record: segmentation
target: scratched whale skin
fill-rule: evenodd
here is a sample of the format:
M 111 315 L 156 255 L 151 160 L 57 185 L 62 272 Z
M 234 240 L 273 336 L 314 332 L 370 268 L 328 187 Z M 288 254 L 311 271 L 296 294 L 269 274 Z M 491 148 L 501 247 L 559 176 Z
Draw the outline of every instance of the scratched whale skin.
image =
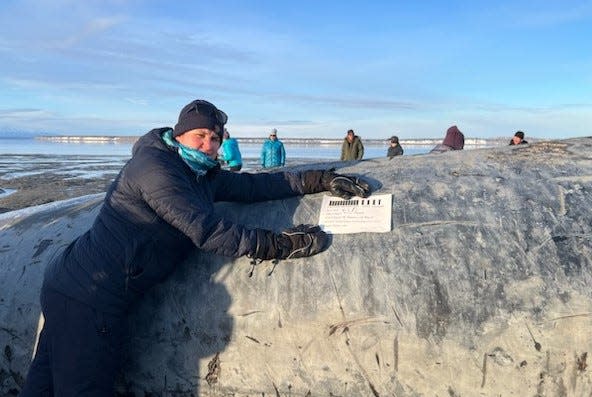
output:
M 249 258 L 226 258 L 197 251 L 167 280 L 149 292 L 130 312 L 124 366 L 116 388 L 121 395 L 230 396 L 279 395 L 307 396 L 532 395 L 559 396 L 589 394 L 592 377 L 587 360 L 592 344 L 589 334 L 592 309 L 592 183 L 591 138 L 576 138 L 515 146 L 422 155 L 348 163 L 314 164 L 305 167 L 336 167 L 337 172 L 366 177 L 376 194 L 392 194 L 391 231 L 380 233 L 334 234 L 328 249 L 317 256 L 251 265 Z M 0 396 L 17 395 L 30 362 L 39 321 L 39 292 L 44 267 L 52 257 L 91 225 L 101 204 L 102 194 L 0 214 Z M 232 221 L 279 231 L 296 224 L 317 224 L 324 193 L 250 205 L 218 203 L 215 210 Z

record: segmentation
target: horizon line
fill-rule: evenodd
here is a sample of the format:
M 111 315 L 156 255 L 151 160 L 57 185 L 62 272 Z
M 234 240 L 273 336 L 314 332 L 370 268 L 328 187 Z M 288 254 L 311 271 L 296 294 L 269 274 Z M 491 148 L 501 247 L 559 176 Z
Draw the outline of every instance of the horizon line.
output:
M 30 138 L 44 140 L 110 140 L 133 141 L 137 140 L 144 135 L 35 135 L 21 138 Z M 287 136 L 278 138 L 281 141 L 317 141 L 342 142 L 345 138 L 308 137 L 293 137 Z M 465 141 L 478 141 L 487 142 L 505 140 L 511 140 L 511 137 L 489 137 L 485 138 L 477 137 L 465 137 Z M 422 137 L 420 138 L 399 138 L 399 142 L 437 141 L 441 141 L 445 138 L 438 138 Z M 238 140 L 257 141 L 263 141 L 269 138 L 263 136 L 232 136 L 230 137 Z M 380 142 L 389 141 L 390 137 L 384 138 L 361 138 L 362 142 Z M 535 137 L 530 137 L 527 139 L 536 140 L 542 140 Z M 1 138 L 20 138 L 18 137 L 0 137 Z

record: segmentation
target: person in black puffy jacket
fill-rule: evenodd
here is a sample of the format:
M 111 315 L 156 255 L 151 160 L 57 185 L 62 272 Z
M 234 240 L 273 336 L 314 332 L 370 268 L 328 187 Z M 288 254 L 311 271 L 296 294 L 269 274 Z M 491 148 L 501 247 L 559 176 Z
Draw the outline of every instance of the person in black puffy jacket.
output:
M 128 306 L 155 284 L 165 279 L 195 248 L 230 257 L 248 256 L 260 260 L 298 258 L 316 254 L 327 248 L 328 238 L 318 226 L 301 225 L 281 232 L 250 228 L 227 221 L 214 213 L 213 202 L 220 201 L 252 202 L 284 198 L 328 190 L 333 194 L 347 199 L 355 195 L 366 197 L 370 194 L 369 185 L 361 179 L 337 174 L 330 170 L 315 170 L 298 173 L 283 172 L 254 174 L 221 170 L 216 158 L 227 119 L 226 114 L 207 101 L 194 100 L 182 109 L 176 127 L 154 129 L 139 139 L 133 149 L 133 155 L 109 188 L 102 207 L 91 228 L 68 246 L 46 269 L 41 294 L 41 305 L 45 320 L 36 352 L 20 396 L 50 396 L 113 395 L 115 378 L 120 368 L 120 349 L 125 333 L 125 316 Z

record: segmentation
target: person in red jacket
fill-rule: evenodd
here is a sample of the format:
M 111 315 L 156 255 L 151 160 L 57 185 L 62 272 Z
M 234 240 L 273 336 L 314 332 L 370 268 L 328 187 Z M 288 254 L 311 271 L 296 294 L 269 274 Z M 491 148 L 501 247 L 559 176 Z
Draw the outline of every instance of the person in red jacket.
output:
M 464 147 L 464 134 L 460 131 L 456 125 L 452 125 L 454 126 L 449 127 L 446 133 L 446 135 L 442 143 L 434 147 L 429 153 L 440 153 L 452 150 L 462 150 Z

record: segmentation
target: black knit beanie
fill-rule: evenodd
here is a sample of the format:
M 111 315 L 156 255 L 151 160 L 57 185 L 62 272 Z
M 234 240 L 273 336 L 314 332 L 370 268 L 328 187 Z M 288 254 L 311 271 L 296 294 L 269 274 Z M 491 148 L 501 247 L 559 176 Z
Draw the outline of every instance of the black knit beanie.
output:
M 204 100 L 194 100 L 183 108 L 179 115 L 178 121 L 174 128 L 173 135 L 175 137 L 180 135 L 190 130 L 202 128 L 206 128 L 215 132 L 220 138 L 221 141 L 223 137 L 224 126 L 227 121 L 227 115 L 209 102 Z

